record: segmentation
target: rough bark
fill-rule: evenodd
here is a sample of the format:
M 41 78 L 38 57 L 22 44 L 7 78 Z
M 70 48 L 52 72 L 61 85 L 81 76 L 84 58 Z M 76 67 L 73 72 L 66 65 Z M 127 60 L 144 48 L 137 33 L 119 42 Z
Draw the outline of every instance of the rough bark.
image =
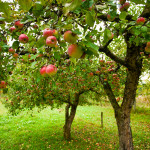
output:
M 126 63 L 127 61 L 129 66 L 130 66 L 127 71 L 127 75 L 126 80 L 124 92 L 123 101 L 120 107 L 116 101 L 115 96 L 112 91 L 111 87 L 108 82 L 104 82 L 102 78 L 101 81 L 102 82 L 106 93 L 112 105 L 115 112 L 115 116 L 117 124 L 119 137 L 119 149 L 122 150 L 132 150 L 134 149 L 133 144 L 132 133 L 130 123 L 130 115 L 132 107 L 135 101 L 136 96 L 136 92 L 139 79 L 139 78 L 141 74 L 142 64 L 142 60 L 140 59 L 138 49 L 140 48 L 135 47 L 131 49 L 128 49 L 128 53 L 126 59 Z M 133 69 L 130 69 L 131 68 Z
M 124 112 L 120 110 L 119 111 L 115 111 L 115 115 L 118 128 L 119 138 L 119 150 L 131 150 L 135 149 L 133 148 L 133 144 L 132 133 L 130 123 L 130 114 L 127 109 L 125 112 Z
M 74 105 L 67 104 L 65 112 L 65 118 L 64 133 L 64 138 L 67 140 L 71 140 L 71 126 L 75 116 L 77 107 L 78 106 L 80 93 L 79 93 L 75 95 L 75 100 L 73 104 Z M 71 109 L 69 113 L 69 111 L 70 107 Z

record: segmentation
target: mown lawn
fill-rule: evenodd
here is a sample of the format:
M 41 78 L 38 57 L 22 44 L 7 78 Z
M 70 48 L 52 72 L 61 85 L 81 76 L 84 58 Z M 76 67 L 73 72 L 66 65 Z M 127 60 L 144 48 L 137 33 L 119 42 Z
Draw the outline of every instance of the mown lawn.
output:
M 105 107 L 97 106 L 80 106 L 78 107 L 76 116 L 72 126 L 72 134 L 73 140 L 69 141 L 65 141 L 63 138 L 64 113 L 64 106 L 61 110 L 56 109 L 52 110 L 49 107 L 43 110 L 39 113 L 37 112 L 38 108 L 35 108 L 31 117 L 31 111 L 27 113 L 27 111 L 22 112 L 16 116 L 12 116 L 7 114 L 7 110 L 0 103 L 0 150 L 17 150 L 21 149 L 26 150 L 43 150 L 47 149 L 54 150 L 108 150 L 112 149 L 113 150 L 118 150 L 118 141 L 117 128 L 112 108 L 109 106 Z M 136 113 L 132 113 L 131 119 L 131 123 L 133 135 L 134 145 L 136 150 L 146 150 L 150 149 L 150 109 L 146 109 L 145 111 L 140 111 Z M 104 114 L 104 126 L 105 127 L 101 128 L 100 119 L 100 115 L 102 111 Z

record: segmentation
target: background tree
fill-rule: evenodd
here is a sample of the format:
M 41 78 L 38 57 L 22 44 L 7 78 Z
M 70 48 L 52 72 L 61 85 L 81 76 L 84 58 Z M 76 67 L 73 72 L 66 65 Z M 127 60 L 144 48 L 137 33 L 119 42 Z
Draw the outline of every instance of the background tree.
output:
M 118 66 L 115 71 L 122 69 L 126 73 L 122 74 L 125 75 L 123 98 L 120 106 L 116 99 L 117 95 L 113 90 L 113 86 L 111 83 L 111 76 L 108 76 L 107 71 L 101 71 L 102 67 L 101 65 L 97 70 L 100 71 L 99 78 L 109 99 L 114 110 L 118 128 L 120 149 L 124 150 L 129 149 L 133 149 L 133 145 L 132 134 L 130 124 L 130 113 L 135 100 L 136 92 L 138 83 L 143 67 L 143 64 L 149 64 L 150 40 L 149 27 L 149 21 L 150 11 L 149 0 L 145 1 L 130 0 L 130 3 L 122 0 L 118 1 L 108 0 L 110 1 L 76 0 L 72 1 L 68 0 L 64 1 L 58 0 L 49 2 L 48 0 L 44 1 L 43 0 L 37 1 L 28 0 L 28 1 L 23 0 L 21 1 L 14 1 L 14 3 L 0 2 L 2 15 L 0 19 L 2 26 L 1 34 L 5 35 L 8 39 L 12 38 L 14 41 L 11 47 L 17 51 L 13 56 L 15 58 L 21 58 L 26 61 L 31 56 L 31 60 L 37 58 L 30 66 L 37 66 L 37 69 L 41 67 L 38 62 L 43 60 L 48 57 L 57 67 L 61 59 L 69 59 L 65 52 L 69 46 L 68 54 L 72 57 L 71 61 L 75 63 L 80 57 L 85 58 L 95 59 L 95 56 L 99 57 L 99 52 L 101 52 L 118 64 Z M 50 32 L 48 39 L 42 31 L 47 28 L 55 29 L 51 34 Z M 6 46 L 3 42 L 1 48 L 2 49 L 1 53 L 3 61 L 6 57 L 6 50 L 2 50 Z M 36 54 L 26 55 L 33 51 L 32 47 L 37 49 Z M 117 49 L 119 41 L 121 47 L 127 47 L 123 50 Z M 62 35 L 67 31 L 71 31 L 73 33 L 67 33 L 67 37 Z M 144 65 L 148 70 L 150 65 Z M 15 29 L 10 28 L 15 24 Z M 14 7 L 19 7 L 18 11 Z M 116 48 L 112 46 L 117 44 Z M 138 4 L 142 4 L 139 7 Z
M 6 99 L 5 104 L 9 109 L 11 113 L 16 114 L 22 110 L 26 108 L 31 109 L 36 106 L 42 108 L 47 106 L 51 106 L 51 108 L 59 107 L 65 103 L 66 103 L 65 115 L 64 136 L 65 139 L 70 140 L 71 138 L 71 126 L 76 113 L 77 106 L 80 104 L 88 104 L 88 99 L 84 99 L 80 98 L 83 93 L 87 95 L 89 91 L 95 92 L 100 95 L 100 85 L 99 78 L 93 74 L 90 70 L 92 63 L 86 59 L 79 61 L 77 66 L 71 64 L 70 60 L 68 59 L 63 62 L 63 64 L 59 68 L 58 72 L 55 76 L 51 76 L 40 74 L 41 72 L 38 67 L 34 67 L 34 71 L 32 64 L 29 59 L 25 64 L 25 62 L 18 64 L 14 70 L 8 82 L 8 92 L 7 94 L 10 99 Z M 93 68 L 94 71 L 97 68 Z M 32 73 L 30 72 L 32 69 Z

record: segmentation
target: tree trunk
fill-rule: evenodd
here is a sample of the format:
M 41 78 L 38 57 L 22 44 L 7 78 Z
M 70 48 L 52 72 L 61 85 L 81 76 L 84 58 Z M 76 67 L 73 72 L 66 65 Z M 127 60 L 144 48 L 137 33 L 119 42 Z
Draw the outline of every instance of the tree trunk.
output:
M 114 95 L 108 82 L 105 82 L 105 84 L 103 84 L 105 90 L 114 109 L 115 113 L 116 120 L 118 129 L 119 139 L 119 149 L 122 150 L 132 150 L 134 149 L 133 144 L 132 134 L 130 124 L 130 115 L 132 107 L 135 101 L 137 87 L 139 79 L 139 77 L 141 73 L 141 65 L 140 65 L 134 70 L 129 70 L 127 73 L 127 77 L 125 85 L 123 100 L 123 101 L 120 107 L 116 101 L 115 96 L 116 95 Z
M 69 106 L 69 103 L 66 107 L 66 111 L 65 114 L 66 112 L 65 118 L 64 133 L 64 138 L 67 140 L 71 140 L 71 126 L 74 119 L 76 113 L 77 105 L 72 105 L 71 107 L 71 111 L 69 115 L 70 104 Z
M 133 146 L 132 133 L 130 125 L 130 114 L 128 110 L 125 111 L 127 112 L 117 111 L 119 112 L 115 111 L 115 115 L 118 129 L 119 137 L 119 150 L 132 150 L 134 149 Z

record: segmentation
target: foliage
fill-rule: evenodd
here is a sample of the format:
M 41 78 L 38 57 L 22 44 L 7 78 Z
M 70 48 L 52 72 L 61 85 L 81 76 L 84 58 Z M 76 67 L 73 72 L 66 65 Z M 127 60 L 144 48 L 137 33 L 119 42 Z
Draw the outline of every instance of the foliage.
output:
M 0 81 L 6 80 L 9 88 L 9 99 L 5 102 L 12 112 L 18 109 L 22 109 L 25 107 L 33 108 L 34 106 L 49 105 L 54 106 L 53 100 L 55 100 L 58 106 L 64 103 L 70 103 L 73 107 L 76 94 L 80 95 L 90 90 L 99 93 L 100 88 L 99 83 L 103 85 L 105 91 L 114 109 L 118 127 L 119 135 L 123 134 L 127 141 L 120 139 L 120 150 L 124 147 L 133 149 L 132 138 L 132 133 L 123 129 L 130 129 L 130 113 L 135 100 L 137 86 L 141 72 L 149 70 L 150 50 L 150 24 L 149 20 L 150 12 L 150 5 L 149 1 L 141 0 L 131 0 L 130 3 L 126 2 L 120 3 L 120 9 L 117 8 L 118 2 L 112 0 L 106 1 L 100 0 L 64 0 L 66 1 L 58 0 L 41 0 L 37 1 L 27 0 L 14 0 L 14 3 L 4 2 L 0 2 L 1 7 L 0 10 L 1 14 L 0 19 L 1 28 L 0 33 L 3 38 L 0 41 Z M 58 69 L 57 75 L 51 76 L 44 77 L 38 73 L 42 66 L 47 66 L 50 64 L 55 65 Z M 47 35 L 52 37 L 45 37 L 42 32 L 49 27 L 53 35 Z M 64 38 L 66 31 L 71 32 L 70 36 L 68 35 Z M 69 44 L 76 44 L 75 48 L 70 48 Z M 15 53 L 9 52 L 9 48 L 15 49 Z M 125 120 L 123 116 L 127 116 L 128 124 Z M 102 59 L 100 59 L 100 53 L 102 53 Z M 69 52 L 66 51 L 69 46 Z M 131 137 L 129 140 L 127 137 Z M 125 143 L 130 143 L 129 145 Z

